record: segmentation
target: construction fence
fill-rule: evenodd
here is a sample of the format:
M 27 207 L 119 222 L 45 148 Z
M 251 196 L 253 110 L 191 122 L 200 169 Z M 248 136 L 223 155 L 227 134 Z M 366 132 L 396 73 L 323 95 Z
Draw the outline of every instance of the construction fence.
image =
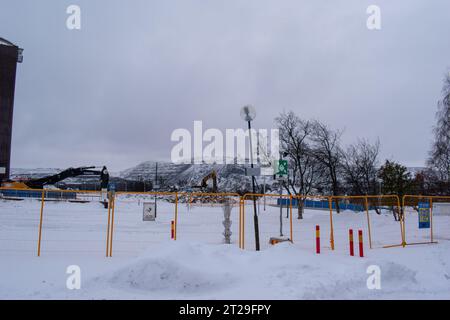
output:
M 42 253 L 69 253 L 90 252 L 108 256 L 119 255 L 136 255 L 156 243 L 166 240 L 176 240 L 216 244 L 224 243 L 224 204 L 231 206 L 229 227 L 230 243 L 242 249 L 254 250 L 256 246 L 255 219 L 258 219 L 260 250 L 278 242 L 288 241 L 308 250 L 315 246 L 315 226 L 319 226 L 324 250 L 348 251 L 348 230 L 363 230 L 364 244 L 369 248 L 391 247 L 433 243 L 441 239 L 450 240 L 450 196 L 405 196 L 401 199 L 396 195 L 356 196 L 299 196 L 272 194 L 201 193 L 175 192 L 119 192 L 104 194 L 100 191 L 48 190 L 32 190 L 34 200 L 20 200 L 22 190 L 1 189 L 0 194 L 4 199 L 17 200 L 12 208 L 0 215 L 3 227 L 0 237 L 0 251 L 7 252 L 24 251 L 28 252 L 36 250 L 39 257 Z M 146 222 L 146 210 L 155 215 L 151 222 Z
M 440 240 L 450 240 L 450 196 L 429 196 L 405 195 L 402 200 L 402 206 L 404 209 L 404 220 L 403 224 L 404 232 L 404 239 L 405 245 L 429 244 L 434 243 Z

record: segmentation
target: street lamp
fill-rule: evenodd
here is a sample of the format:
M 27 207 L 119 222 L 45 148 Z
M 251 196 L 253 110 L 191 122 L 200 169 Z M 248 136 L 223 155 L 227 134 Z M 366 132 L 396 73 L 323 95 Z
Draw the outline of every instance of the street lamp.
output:
M 247 105 L 241 109 L 240 114 L 241 118 L 248 123 L 249 138 L 250 154 L 250 160 L 251 168 L 254 168 L 253 161 L 252 135 L 251 130 L 251 122 L 256 116 L 256 112 L 253 106 Z M 259 232 L 259 228 L 257 212 L 256 203 L 256 199 L 255 195 L 253 195 L 254 218 L 255 240 L 256 251 L 260 251 Z M 257 194 L 256 193 L 256 182 L 255 177 L 252 172 L 252 184 L 253 194 Z

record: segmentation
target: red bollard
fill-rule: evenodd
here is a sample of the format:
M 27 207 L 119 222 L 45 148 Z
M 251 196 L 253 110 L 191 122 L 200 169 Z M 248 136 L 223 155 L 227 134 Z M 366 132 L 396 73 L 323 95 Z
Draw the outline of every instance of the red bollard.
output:
M 353 230 L 351 229 L 349 229 L 349 244 L 350 252 L 350 256 L 354 256 L 354 247 Z
M 171 221 L 171 239 L 174 239 L 175 231 L 175 225 L 174 221 Z
M 364 257 L 363 248 L 363 237 L 362 230 L 360 230 L 358 231 L 359 243 L 359 253 L 360 257 Z
M 316 253 L 319 254 L 320 254 L 320 226 L 318 225 L 316 225 Z

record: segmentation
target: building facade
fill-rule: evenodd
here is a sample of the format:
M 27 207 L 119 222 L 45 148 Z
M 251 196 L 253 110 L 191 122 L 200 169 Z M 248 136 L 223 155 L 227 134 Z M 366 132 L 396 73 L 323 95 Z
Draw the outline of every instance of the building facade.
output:
M 16 67 L 18 62 L 22 62 L 22 49 L 7 40 L 0 38 L 0 181 L 8 180 L 10 172 L 11 147 L 13 116 L 15 87 L 16 73 Z

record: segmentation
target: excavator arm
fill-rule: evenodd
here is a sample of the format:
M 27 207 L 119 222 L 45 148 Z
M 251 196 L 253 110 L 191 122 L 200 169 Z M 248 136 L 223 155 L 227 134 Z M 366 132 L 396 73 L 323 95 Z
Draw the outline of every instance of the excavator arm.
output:
M 206 189 L 208 185 L 209 184 L 207 184 L 210 179 L 212 179 L 213 183 L 212 193 L 213 191 L 214 193 L 218 191 L 217 180 L 217 175 L 216 171 L 212 171 L 212 172 L 203 178 L 201 183 L 201 187 L 204 189 Z
M 30 188 L 35 189 L 42 189 L 46 185 L 52 185 L 67 178 L 75 177 L 80 176 L 99 176 L 102 189 L 106 189 L 108 185 L 109 181 L 109 174 L 107 168 L 103 166 L 102 170 L 93 170 L 97 167 L 90 167 L 69 168 L 57 174 L 41 178 L 36 179 L 32 179 L 22 182 Z

